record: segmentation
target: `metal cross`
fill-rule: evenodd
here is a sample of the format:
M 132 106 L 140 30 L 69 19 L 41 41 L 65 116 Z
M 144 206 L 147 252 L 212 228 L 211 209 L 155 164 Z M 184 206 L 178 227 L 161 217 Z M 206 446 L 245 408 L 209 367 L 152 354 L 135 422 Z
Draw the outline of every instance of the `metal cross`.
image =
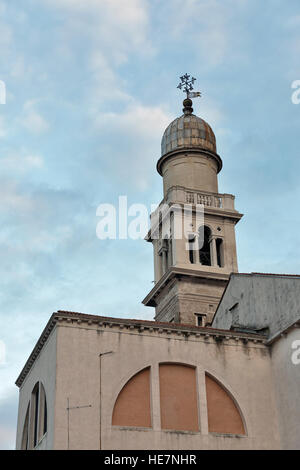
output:
M 188 74 L 186 72 L 186 74 L 180 77 L 180 82 L 178 86 L 176 87 L 178 88 L 187 94 L 187 98 L 201 96 L 201 94 L 202 93 L 198 92 L 191 93 L 194 88 L 193 85 L 196 80 L 196 78 L 192 77 Z

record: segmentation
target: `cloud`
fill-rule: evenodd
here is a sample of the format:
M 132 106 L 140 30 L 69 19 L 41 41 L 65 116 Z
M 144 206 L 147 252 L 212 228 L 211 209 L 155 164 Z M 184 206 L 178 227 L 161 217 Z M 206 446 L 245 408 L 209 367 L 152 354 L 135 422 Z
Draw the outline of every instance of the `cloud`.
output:
M 21 119 L 22 125 L 30 132 L 34 134 L 40 134 L 44 133 L 49 130 L 49 124 L 46 120 L 36 109 L 36 100 L 31 101 L 27 101 L 24 105 L 24 115 Z
M 155 167 L 155 161 L 159 158 L 160 148 L 159 144 L 163 133 L 165 129 L 171 120 L 171 116 L 162 108 L 158 106 L 144 106 L 137 102 L 131 102 L 124 112 L 112 112 L 95 114 L 93 118 L 95 125 L 101 132 L 105 139 L 111 142 L 108 150 L 110 157 L 106 162 L 106 171 L 110 178 L 125 181 L 131 180 L 131 186 L 141 191 L 143 191 L 149 187 Z M 117 139 L 118 147 L 114 147 Z M 125 152 L 120 151 L 120 148 L 124 148 Z
M 0 21 L 1 34 L 0 37 L 0 50 L 4 50 L 2 51 L 6 50 L 4 49 L 11 45 L 13 37 L 12 29 L 6 24 L 4 22 Z
M 39 169 L 43 167 L 44 163 L 43 158 L 38 155 L 32 155 L 22 151 L 19 154 L 11 153 L 7 156 L 1 157 L 0 160 L 0 168 L 1 174 L 8 173 L 12 174 L 16 177 L 16 173 L 22 173 L 26 172 L 30 170 Z
M 118 76 L 108 58 L 99 49 L 95 49 L 90 54 L 88 65 L 90 72 L 90 86 L 88 92 L 88 105 L 90 109 L 97 108 L 109 97 L 111 103 L 125 103 L 133 100 L 131 96 L 123 90 L 125 84 L 121 77 Z
M 105 52 L 116 64 L 121 63 L 127 60 L 128 53 L 132 50 L 134 50 L 144 54 L 152 51 L 150 43 L 147 37 L 148 33 L 148 3 L 144 0 L 128 0 L 124 9 L 124 0 L 44 0 L 44 3 L 51 8 L 55 8 L 58 10 L 63 10 L 67 12 L 64 26 L 65 32 L 64 36 L 66 37 L 75 33 L 85 36 L 90 36 L 98 45 L 103 53 Z
M 10 386 L 7 391 L 6 395 L 0 399 L 0 438 L 0 450 L 11 449 L 11 450 L 15 448 L 14 444 L 16 436 L 17 406 L 18 396 L 17 389 Z
M 135 103 L 134 105 L 130 105 L 123 113 L 101 113 L 97 116 L 95 116 L 97 126 L 102 128 L 106 127 L 111 128 L 113 127 L 119 129 L 122 133 L 124 132 L 131 135 L 135 138 L 139 138 L 140 136 L 153 139 L 160 138 L 165 128 L 169 124 L 171 117 L 160 107 L 143 106 L 139 103 Z
M 236 46 L 242 42 L 246 32 L 241 26 L 238 14 L 243 14 L 249 4 L 248 0 L 229 0 L 225 2 L 221 0 L 186 0 L 183 7 L 181 0 L 172 0 L 172 2 L 166 2 L 162 5 L 162 9 L 159 20 L 162 25 L 159 29 L 164 32 L 164 40 L 162 40 L 162 34 L 158 35 L 159 43 L 169 41 L 169 37 L 171 37 L 182 54 L 188 54 L 189 49 L 192 52 L 196 64 L 195 58 L 201 59 L 201 70 L 222 65 L 237 53 Z M 236 38 L 238 36 L 238 43 Z
M 31 210 L 33 206 L 33 202 L 29 196 L 25 194 L 20 192 L 18 188 L 16 183 L 11 181 L 2 179 L 1 184 L 0 212 L 2 211 L 9 212 L 10 210 L 14 210 L 27 211 Z
M 30 67 L 25 66 L 25 60 L 23 56 L 20 56 L 15 58 L 15 59 L 12 63 L 10 68 L 11 72 L 10 72 L 12 77 L 18 79 L 23 79 L 26 75 L 26 74 L 30 72 Z

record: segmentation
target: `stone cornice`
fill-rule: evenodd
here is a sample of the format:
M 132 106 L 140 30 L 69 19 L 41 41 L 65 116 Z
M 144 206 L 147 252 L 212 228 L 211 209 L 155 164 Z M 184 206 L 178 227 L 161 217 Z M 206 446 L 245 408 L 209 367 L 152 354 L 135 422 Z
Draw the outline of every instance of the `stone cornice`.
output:
M 53 313 L 17 379 L 15 383 L 20 388 L 26 377 L 40 353 L 50 334 L 57 324 L 72 324 L 79 328 L 86 325 L 95 326 L 102 328 L 109 327 L 107 328 L 117 327 L 124 329 L 134 330 L 138 333 L 143 333 L 144 331 L 180 335 L 186 338 L 193 336 L 197 338 L 202 336 L 206 339 L 212 338 L 219 342 L 228 339 L 234 339 L 237 341 L 241 340 L 245 344 L 249 341 L 264 344 L 265 340 L 264 335 L 243 333 L 206 327 L 199 327 L 187 324 L 181 324 L 133 319 L 108 317 L 96 315 L 65 311 L 57 311 L 59 312 Z
M 147 306 L 155 306 L 154 299 L 164 288 L 168 283 L 176 277 L 185 277 L 197 279 L 201 279 L 202 278 L 208 280 L 222 281 L 227 282 L 229 278 L 230 274 L 203 270 L 204 271 L 189 269 L 171 267 L 164 275 L 155 285 L 149 293 L 144 299 L 142 303 Z
M 48 338 L 56 323 L 55 313 L 53 313 L 48 322 L 41 335 L 23 368 L 15 383 L 19 388 L 24 380 L 28 372 L 31 368 Z

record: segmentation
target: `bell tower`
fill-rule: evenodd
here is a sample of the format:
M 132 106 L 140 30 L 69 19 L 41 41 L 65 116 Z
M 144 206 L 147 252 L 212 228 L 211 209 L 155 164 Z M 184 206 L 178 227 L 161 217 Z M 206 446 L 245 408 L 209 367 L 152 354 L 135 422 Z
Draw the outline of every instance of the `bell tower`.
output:
M 210 323 L 228 280 L 230 272 L 238 272 L 235 235 L 235 225 L 243 216 L 234 208 L 234 196 L 230 194 L 219 194 L 218 189 L 218 174 L 222 168 L 222 161 L 217 152 L 215 136 L 210 126 L 202 119 L 194 114 L 191 97 L 200 96 L 200 93 L 191 92 L 195 79 L 186 74 L 181 79 L 180 88 L 184 87 L 187 97 L 183 102 L 183 114 L 170 123 L 163 134 L 161 146 L 161 156 L 157 164 L 157 171 L 163 178 L 164 197 L 156 211 L 151 214 L 151 229 L 145 239 L 153 244 L 155 281 L 153 288 L 143 301 L 144 305 L 156 307 L 155 321 L 171 322 L 204 326 Z

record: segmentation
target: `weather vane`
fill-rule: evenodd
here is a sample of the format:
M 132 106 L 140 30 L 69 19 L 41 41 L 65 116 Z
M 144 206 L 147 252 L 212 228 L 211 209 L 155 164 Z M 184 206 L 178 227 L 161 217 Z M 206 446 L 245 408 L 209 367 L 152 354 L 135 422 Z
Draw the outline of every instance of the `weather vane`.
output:
M 180 77 L 180 82 L 178 86 L 176 87 L 178 88 L 187 94 L 187 98 L 190 98 L 201 97 L 201 93 L 199 92 L 192 92 L 193 88 L 194 89 L 193 85 L 196 80 L 196 78 L 192 77 L 186 73 L 186 74 Z

